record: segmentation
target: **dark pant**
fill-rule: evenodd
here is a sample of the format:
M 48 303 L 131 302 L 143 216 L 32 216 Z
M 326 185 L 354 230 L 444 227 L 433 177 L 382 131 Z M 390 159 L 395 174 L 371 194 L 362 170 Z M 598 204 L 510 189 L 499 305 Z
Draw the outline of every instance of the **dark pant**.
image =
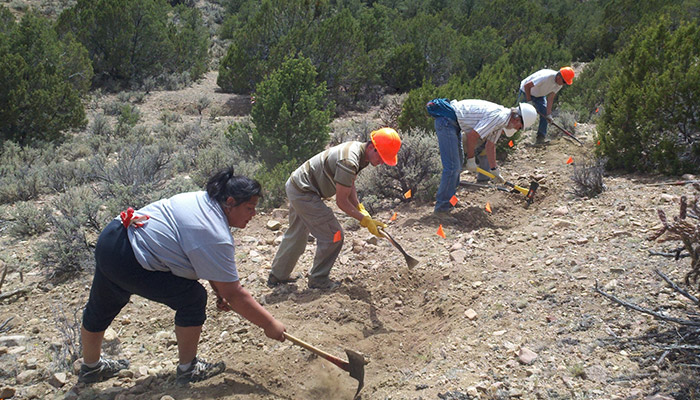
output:
M 150 300 L 164 304 L 176 311 L 175 324 L 182 327 L 202 326 L 206 318 L 206 310 L 207 293 L 203 286 L 197 281 L 176 276 L 168 272 L 155 272 L 144 269 L 137 261 L 127 235 L 127 231 L 118 220 L 114 220 L 100 233 L 95 252 L 96 268 L 89 298 L 83 314 L 83 325 L 89 332 L 100 332 L 105 330 L 128 302 L 133 293 Z

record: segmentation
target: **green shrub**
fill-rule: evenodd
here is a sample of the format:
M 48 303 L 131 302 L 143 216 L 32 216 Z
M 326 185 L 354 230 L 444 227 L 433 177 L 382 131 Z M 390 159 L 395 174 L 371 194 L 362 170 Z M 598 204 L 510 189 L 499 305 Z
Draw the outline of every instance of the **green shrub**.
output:
M 145 78 L 185 72 L 196 80 L 205 72 L 208 59 L 208 35 L 198 10 L 181 6 L 174 9 L 164 0 L 157 0 L 144 2 L 137 0 L 78 0 L 76 5 L 66 10 L 59 15 L 58 29 L 64 35 L 70 32 L 75 35 L 88 50 L 97 76 L 98 83 L 106 87 L 118 87 L 133 83 L 145 82 Z
M 292 159 L 305 160 L 323 150 L 329 139 L 329 125 L 333 106 L 327 104 L 325 98 L 327 91 L 324 85 L 315 83 L 316 73 L 308 58 L 295 59 L 289 58 L 264 81 L 256 87 L 256 102 L 251 111 L 252 120 L 255 125 L 251 140 L 265 164 L 270 168 L 278 164 Z
M 285 184 L 291 174 L 299 165 L 296 159 L 280 162 L 270 169 L 261 168 L 254 178 L 259 181 L 263 189 L 263 197 L 259 206 L 264 209 L 276 208 L 281 206 L 286 203 L 287 199 L 285 188 Z
M 693 173 L 700 171 L 700 118 L 700 104 L 697 100 L 697 95 L 700 91 L 700 65 L 697 61 L 700 56 L 700 24 L 696 20 L 675 26 L 664 18 L 653 25 L 641 28 L 619 55 L 619 62 L 626 67 L 619 69 L 611 81 L 604 105 L 605 112 L 598 130 L 601 145 L 597 149 L 598 154 L 608 157 L 607 167 L 632 171 L 657 171 L 674 174 Z
M 55 151 L 49 146 L 37 147 L 22 147 L 15 142 L 5 141 L 0 154 L 0 203 L 11 203 L 17 201 L 25 201 L 35 199 L 47 190 L 43 177 L 43 172 L 46 167 L 46 161 L 54 157 Z
M 398 155 L 398 161 L 395 167 L 383 165 L 375 168 L 368 168 L 359 175 L 357 182 L 358 197 L 369 207 L 377 209 L 395 205 L 400 202 L 415 201 L 429 201 L 433 200 L 439 184 L 442 168 L 437 141 L 433 135 L 421 129 L 414 129 L 407 131 L 401 131 L 402 145 Z M 404 194 L 411 189 L 413 196 L 409 199 L 405 199 Z
M 43 172 L 43 180 L 48 188 L 60 193 L 67 191 L 70 187 L 79 186 L 92 181 L 92 172 L 88 162 L 84 160 L 79 161 L 51 162 Z
M 15 204 L 14 208 L 11 212 L 13 220 L 10 226 L 10 234 L 15 237 L 20 238 L 35 236 L 47 231 L 49 219 L 47 210 L 43 207 L 32 202 L 20 202 Z
M 85 113 L 80 97 L 86 93 L 93 72 L 85 49 L 69 35 L 60 40 L 51 25 L 50 21 L 31 12 L 25 15 L 18 26 L 12 18 L 5 18 L 9 12 L 6 7 L 0 7 L 0 13 L 9 24 L 0 34 L 0 82 L 4 82 L 0 87 L 0 141 L 12 140 L 22 144 L 27 144 L 39 141 L 51 141 L 59 139 L 65 129 L 82 127 L 85 123 Z

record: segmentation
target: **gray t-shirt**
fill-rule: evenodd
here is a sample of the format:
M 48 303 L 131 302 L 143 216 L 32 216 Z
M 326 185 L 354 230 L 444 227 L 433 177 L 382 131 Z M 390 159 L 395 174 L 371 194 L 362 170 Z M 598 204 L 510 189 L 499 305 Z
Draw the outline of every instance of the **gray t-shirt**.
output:
M 221 206 L 204 191 L 179 194 L 150 204 L 136 211 L 134 215 L 146 215 L 150 217 L 142 227 L 137 228 L 132 225 L 128 230 L 128 236 L 137 260 L 146 270 L 170 272 L 177 276 L 193 280 L 202 279 L 223 282 L 234 282 L 239 280 L 235 262 L 234 240 Z

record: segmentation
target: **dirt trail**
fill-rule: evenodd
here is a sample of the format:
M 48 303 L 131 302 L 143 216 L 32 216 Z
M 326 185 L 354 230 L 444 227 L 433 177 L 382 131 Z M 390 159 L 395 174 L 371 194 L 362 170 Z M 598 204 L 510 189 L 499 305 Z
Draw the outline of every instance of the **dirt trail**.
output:
M 399 217 L 389 228 L 408 253 L 422 261 L 415 269 L 407 270 L 402 255 L 385 240 L 376 241 L 355 222 L 337 213 L 346 230 L 346 245 L 331 275 L 344 283 L 330 293 L 308 289 L 303 278 L 299 284 L 270 290 L 264 283 L 277 247 L 275 241 L 288 224 L 280 214 L 260 213 L 245 230 L 236 231 L 238 267 L 243 283 L 296 336 L 332 354 L 343 356 L 345 347 L 362 352 L 369 358 L 362 399 L 640 399 L 672 385 L 661 372 L 641 368 L 635 361 L 635 354 L 605 345 L 610 338 L 639 335 L 657 323 L 609 303 L 593 291 L 596 281 L 621 297 L 642 301 L 646 292 L 659 292 L 664 284 L 653 276 L 653 268 L 661 268 L 678 280 L 686 264 L 648 256 L 648 249 L 661 247 L 644 239 L 658 223 L 655 210 L 660 206 L 675 216 L 678 197 L 690 190 L 682 186 L 647 187 L 637 183 L 641 176 L 606 176 L 607 191 L 593 199 L 576 199 L 570 194 L 572 165 L 565 164 L 569 157 L 582 163 L 595 146 L 584 126 L 580 133 L 586 144 L 583 149 L 559 136 L 542 149 L 521 143 L 503 166 L 505 176 L 524 187 L 537 176 L 542 184 L 532 205 L 525 209 L 523 195 L 488 189 L 459 188 L 455 224 L 443 224 L 446 239 L 435 235 L 440 222 L 433 218 L 431 205 L 406 204 L 377 216 L 386 220 L 396 211 Z M 186 389 L 173 385 L 177 349 L 172 331 L 173 311 L 135 296 L 112 325 L 121 343 L 111 349 L 132 362 L 131 372 L 117 379 L 87 387 L 74 387 L 80 399 L 160 399 L 167 395 L 177 399 L 351 399 L 357 384 L 343 371 L 295 345 L 268 340 L 260 330 L 231 313 L 219 313 L 211 303 L 199 351 L 203 358 L 227 361 L 226 373 Z M 81 309 L 88 295 L 90 276 L 59 286 L 42 285 L 17 301 L 3 301 L 0 306 L 0 323 L 14 315 L 10 334 L 28 337 L 22 349 L 7 346 L 0 354 L 4 371 L 2 385 L 16 388 L 16 398 L 61 398 L 78 380 L 69 373 L 66 385 L 58 390 L 45 381 L 51 376 L 51 346 L 60 345 L 62 338 L 55 316 Z M 157 115 L 176 93 L 148 95 L 143 109 Z M 2 290 L 9 291 L 39 281 L 39 275 L 10 274 Z M 310 242 L 296 269 L 304 274 L 310 266 L 315 246 Z M 208 83 L 187 90 L 182 105 L 196 100 Z M 537 355 L 532 364 L 524 364 L 518 357 L 525 347 Z M 275 233 L 264 226 L 271 218 L 281 221 L 284 227 Z M 209 88 L 217 106 L 230 101 Z M 37 373 L 21 380 L 9 376 L 32 370 Z M 6 246 L 23 246 L 4 238 Z M 488 201 L 492 214 L 483 208 Z

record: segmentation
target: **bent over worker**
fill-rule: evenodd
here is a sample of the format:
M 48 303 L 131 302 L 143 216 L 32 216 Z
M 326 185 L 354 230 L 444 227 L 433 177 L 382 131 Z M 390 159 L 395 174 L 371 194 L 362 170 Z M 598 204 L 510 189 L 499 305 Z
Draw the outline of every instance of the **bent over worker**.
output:
M 370 140 L 364 143 L 356 141 L 346 142 L 326 150 L 314 156 L 295 170 L 287 181 L 285 187 L 289 202 L 289 224 L 273 262 L 267 285 L 271 287 L 295 281 L 297 278 L 290 277 L 299 258 L 305 250 L 309 233 L 315 237 L 317 246 L 313 265 L 308 274 L 308 284 L 309 288 L 328 289 L 335 288 L 339 284 L 329 278 L 331 269 L 342 248 L 344 235 L 340 224 L 335 217 L 333 211 L 322 201 L 335 195 L 337 206 L 348 215 L 356 219 L 374 235 L 382 237 L 379 227 L 387 227 L 384 223 L 372 218 L 358 199 L 355 184 L 355 180 L 360 171 L 368 165 L 377 166 L 383 164 L 395 166 L 397 162 L 397 154 L 401 145 L 401 140 L 397 132 L 390 128 L 383 128 L 371 132 Z
M 537 114 L 533 106 L 523 102 L 519 107 L 509 108 L 483 100 L 469 99 L 459 101 L 453 100 L 449 103 L 456 115 L 456 121 L 446 117 L 436 117 L 435 126 L 443 169 L 441 180 L 437 193 L 434 213 L 438 216 L 448 218 L 447 214 L 452 210 L 454 206 L 449 202 L 456 192 L 464 156 L 464 147 L 466 147 L 467 161 L 467 170 L 476 172 L 475 150 L 480 141 L 486 140 L 485 149 L 490 171 L 502 182 L 504 181 L 499 170 L 497 169 L 495 143 L 503 132 L 510 138 L 517 130 L 530 126 L 534 121 Z
M 572 67 L 563 67 L 558 71 L 547 69 L 543 69 L 536 72 L 521 81 L 518 98 L 519 103 L 523 95 L 526 101 L 532 103 L 540 115 L 539 123 L 536 140 L 535 144 L 544 144 L 546 136 L 548 122 L 552 121 L 551 115 L 554 98 L 564 85 L 572 85 L 575 73 Z
M 241 285 L 236 267 L 234 241 L 229 227 L 244 228 L 256 213 L 255 209 L 261 194 L 260 184 L 256 180 L 234 175 L 234 168 L 227 168 L 211 176 L 204 191 L 185 193 L 152 203 L 137 211 L 130 209 L 107 225 L 100 235 L 95 250 L 96 267 L 88 301 L 84 309 L 81 333 L 83 360 L 78 381 L 88 383 L 102 381 L 115 376 L 130 365 L 127 360 L 113 360 L 101 357 L 101 346 L 106 329 L 134 294 L 168 306 L 176 312 L 174 318 L 179 360 L 176 375 L 177 382 L 183 384 L 206 379 L 224 371 L 224 362 L 209 363 L 197 355 L 198 344 L 206 314 L 207 292 L 197 279 L 208 279 L 216 295 L 218 309 L 226 311 L 235 311 L 254 324 L 264 329 L 265 336 L 284 342 L 285 327 L 257 302 Z

